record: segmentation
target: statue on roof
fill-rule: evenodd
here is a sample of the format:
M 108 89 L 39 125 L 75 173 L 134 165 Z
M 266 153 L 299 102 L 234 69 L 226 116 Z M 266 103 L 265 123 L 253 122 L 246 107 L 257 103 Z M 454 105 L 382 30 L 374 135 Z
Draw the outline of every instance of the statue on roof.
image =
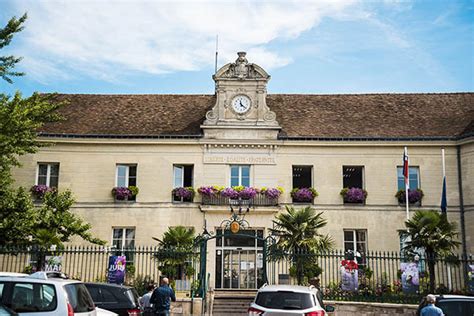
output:
M 238 52 L 238 57 L 234 63 L 230 63 L 224 66 L 216 73 L 215 77 L 220 78 L 236 78 L 241 80 L 248 79 L 269 79 L 270 77 L 262 68 L 255 64 L 249 63 L 246 57 L 246 52 Z

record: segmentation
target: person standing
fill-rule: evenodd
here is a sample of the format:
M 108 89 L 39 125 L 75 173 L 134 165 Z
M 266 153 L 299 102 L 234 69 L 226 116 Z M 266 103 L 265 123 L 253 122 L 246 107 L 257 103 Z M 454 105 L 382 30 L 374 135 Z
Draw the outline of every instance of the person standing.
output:
M 436 297 L 434 295 L 430 294 L 426 296 L 426 301 L 428 305 L 424 307 L 421 311 L 421 316 L 444 316 L 444 314 L 442 310 L 434 305 L 436 301 Z
M 143 313 L 144 316 L 151 316 L 154 314 L 153 311 L 150 301 L 152 294 L 155 288 L 154 284 L 149 284 L 146 289 L 147 291 L 139 300 Z
M 171 301 L 175 302 L 176 300 L 175 294 L 173 290 L 169 285 L 169 278 L 163 278 L 161 282 L 161 286 L 155 289 L 152 294 L 150 299 L 155 315 L 162 315 L 166 316 L 170 315 L 170 307 Z

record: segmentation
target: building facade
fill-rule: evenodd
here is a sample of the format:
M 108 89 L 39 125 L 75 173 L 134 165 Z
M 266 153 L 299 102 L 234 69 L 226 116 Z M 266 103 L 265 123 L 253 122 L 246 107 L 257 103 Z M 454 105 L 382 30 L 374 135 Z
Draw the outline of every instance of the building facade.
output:
M 211 198 L 198 193 L 191 199 L 173 196 L 172 191 L 176 187 L 231 186 L 283 188 L 283 193 L 276 199 L 270 199 L 262 193 L 255 197 L 245 216 L 250 227 L 242 228 L 246 233 L 266 237 L 275 215 L 285 211 L 285 206 L 301 207 L 310 205 L 318 211 L 323 211 L 328 223 L 323 232 L 332 235 L 338 249 L 365 252 L 369 250 L 400 251 L 400 232 L 405 229 L 406 211 L 394 194 L 404 186 L 401 172 L 403 151 L 407 146 L 410 163 L 410 187 L 423 189 L 424 195 L 421 202 L 411 205 L 410 212 L 420 209 L 439 209 L 442 187 L 442 166 L 441 149 L 445 149 L 448 210 L 449 219 L 458 222 L 466 253 L 474 253 L 474 93 L 417 94 L 303 95 L 267 95 L 267 86 L 270 76 L 259 66 L 248 62 L 244 53 L 239 53 L 237 60 L 222 67 L 213 77 L 216 89 L 214 95 L 59 95 L 60 99 L 70 102 L 60 112 L 66 120 L 44 126 L 39 133 L 40 140 L 53 144 L 35 154 L 21 157 L 22 167 L 14 171 L 17 185 L 28 187 L 37 184 L 56 186 L 60 190 L 70 189 L 77 199 L 73 210 L 93 226 L 92 233 L 115 247 L 157 244 L 151 237 L 161 237 L 168 227 L 180 225 L 194 227 L 197 232 L 224 230 L 223 223 L 238 206 L 225 198 Z M 254 267 L 262 267 L 262 244 L 253 239 L 236 241 L 217 239 L 208 244 L 208 269 L 211 275 L 211 283 L 217 288 L 256 288 L 256 278 L 242 277 Z M 354 187 L 366 190 L 368 196 L 360 203 L 349 203 L 339 194 L 344 187 Z M 111 193 L 112 188 L 134 186 L 140 190 L 136 197 L 124 201 L 116 200 Z M 293 188 L 316 188 L 319 196 L 303 203 L 290 194 Z M 226 272 L 234 265 L 239 268 L 237 284 L 226 277 Z

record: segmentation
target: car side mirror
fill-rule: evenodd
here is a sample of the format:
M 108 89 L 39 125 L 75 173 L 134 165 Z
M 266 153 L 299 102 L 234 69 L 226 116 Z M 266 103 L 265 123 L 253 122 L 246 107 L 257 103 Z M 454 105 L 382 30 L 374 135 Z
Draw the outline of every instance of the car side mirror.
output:
M 331 305 L 326 305 L 325 307 L 325 311 L 328 312 L 335 312 L 335 307 Z

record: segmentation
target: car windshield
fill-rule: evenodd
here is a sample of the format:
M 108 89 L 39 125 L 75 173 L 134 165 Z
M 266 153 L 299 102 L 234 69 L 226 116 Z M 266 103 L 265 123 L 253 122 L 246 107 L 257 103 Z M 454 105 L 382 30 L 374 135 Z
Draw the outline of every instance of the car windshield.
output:
M 84 284 L 80 283 L 74 283 L 72 284 L 68 284 L 64 286 L 68 296 L 69 301 L 75 313 L 88 312 L 94 310 L 95 306 L 89 293 L 87 289 Z
M 469 301 L 451 300 L 444 300 L 443 301 L 439 301 L 436 305 L 441 308 L 446 316 L 472 316 L 472 314 L 470 310 L 470 303 Z M 474 307 L 474 304 L 471 305 L 472 306 Z
M 260 306 L 267 308 L 276 309 L 293 310 L 297 310 L 306 309 L 314 306 L 313 302 L 311 298 L 311 294 L 307 293 L 302 293 L 287 291 L 275 291 L 273 292 L 262 292 L 258 293 L 255 303 Z

